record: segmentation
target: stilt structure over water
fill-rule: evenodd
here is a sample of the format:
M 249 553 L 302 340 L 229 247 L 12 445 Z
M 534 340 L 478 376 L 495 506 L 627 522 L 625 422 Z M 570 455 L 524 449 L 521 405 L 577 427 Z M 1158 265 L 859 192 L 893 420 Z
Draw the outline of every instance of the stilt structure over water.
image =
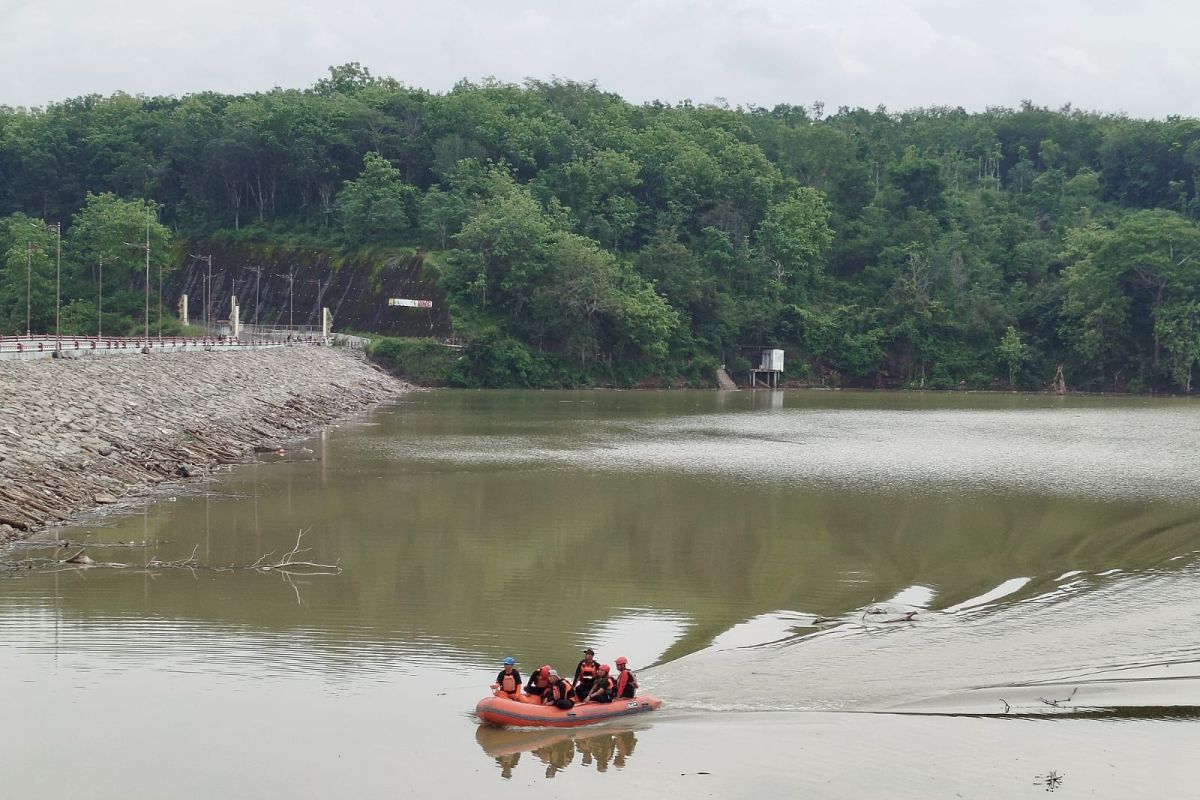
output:
M 749 372 L 750 388 L 778 388 L 784 367 L 784 350 L 766 347 L 743 347 L 739 349 L 752 365 Z

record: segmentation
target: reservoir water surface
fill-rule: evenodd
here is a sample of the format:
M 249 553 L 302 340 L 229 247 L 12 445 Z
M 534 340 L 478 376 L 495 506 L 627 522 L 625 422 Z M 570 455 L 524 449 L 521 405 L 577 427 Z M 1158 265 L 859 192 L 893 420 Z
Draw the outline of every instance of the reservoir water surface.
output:
M 425 392 L 292 445 L 287 456 L 245 466 L 50 536 L 120 546 L 89 549 L 92 558 L 128 566 L 45 569 L 0 575 L 0 739 L 7 797 L 169 797 L 600 796 L 1022 797 L 1052 789 L 1095 797 L 1200 796 L 1200 599 L 1200 407 L 1187 400 L 830 392 Z M 546 662 L 569 673 L 586 645 L 607 663 L 624 654 L 665 708 L 629 727 L 515 732 L 481 728 L 470 713 L 508 654 L 524 674 Z M 307 559 L 340 566 L 339 574 L 288 576 L 233 568 L 292 549 L 301 530 Z M 191 558 L 199 569 L 145 569 L 148 562 Z M 7 559 L 51 554 L 22 548 Z

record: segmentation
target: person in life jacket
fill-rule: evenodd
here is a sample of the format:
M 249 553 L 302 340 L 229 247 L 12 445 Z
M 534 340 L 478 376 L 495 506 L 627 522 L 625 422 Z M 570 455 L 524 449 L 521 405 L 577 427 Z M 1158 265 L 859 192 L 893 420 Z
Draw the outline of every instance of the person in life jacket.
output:
M 602 663 L 598 668 L 596 677 L 591 688 L 586 697 L 586 702 L 608 703 L 612 702 L 615 696 L 616 682 L 610 675 L 610 666 Z
M 540 703 L 543 696 L 549 687 L 549 675 L 551 668 L 549 665 L 545 665 L 534 671 L 524 689 L 525 693 L 529 700 L 529 702 Z
M 627 668 L 627 659 L 623 656 L 617 658 L 615 662 L 618 668 L 618 675 L 615 688 L 614 698 L 622 699 L 626 699 L 635 697 L 638 686 L 638 682 L 635 674 Z
M 566 710 L 572 708 L 575 704 L 572 694 L 572 686 L 570 682 L 559 676 L 556 670 L 550 669 L 549 674 L 549 686 L 542 696 L 543 705 L 553 705 L 560 709 Z
M 504 659 L 502 669 L 498 674 L 495 682 L 492 686 L 495 695 L 499 697 L 507 697 L 514 700 L 520 700 L 521 677 L 519 671 L 515 669 L 515 659 L 510 656 Z
M 583 650 L 584 658 L 578 663 L 575 673 L 574 680 L 576 699 L 581 700 L 585 699 L 590 691 L 597 672 L 598 665 L 594 660 L 594 651 L 590 648 Z

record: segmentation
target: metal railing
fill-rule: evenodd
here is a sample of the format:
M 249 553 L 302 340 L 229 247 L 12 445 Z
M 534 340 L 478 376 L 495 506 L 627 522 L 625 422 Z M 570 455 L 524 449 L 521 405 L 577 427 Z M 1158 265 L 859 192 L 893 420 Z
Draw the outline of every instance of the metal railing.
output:
M 255 337 L 273 339 L 300 339 L 321 338 L 323 332 L 320 326 L 304 325 L 287 326 L 283 325 L 269 325 L 243 324 L 238 327 L 243 337 Z
M 318 345 L 323 344 L 319 337 L 309 338 L 294 338 L 290 341 L 261 336 L 245 336 L 235 339 L 228 337 L 130 337 L 56 336 L 50 335 L 10 336 L 0 335 L 0 354 L 17 354 L 32 356 L 44 354 L 51 355 L 57 351 L 71 354 L 137 352 L 143 351 L 230 350 L 289 345 Z

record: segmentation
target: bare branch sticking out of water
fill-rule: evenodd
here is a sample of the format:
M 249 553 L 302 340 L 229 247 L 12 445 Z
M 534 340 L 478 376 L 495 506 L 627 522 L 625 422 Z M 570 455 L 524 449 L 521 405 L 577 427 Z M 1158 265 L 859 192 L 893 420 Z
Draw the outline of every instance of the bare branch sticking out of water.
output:
M 1007 714 L 1010 712 L 1011 708 L 1010 704 L 1004 698 L 1000 698 L 1000 700 L 1004 705 L 1004 713 Z
M 251 568 L 260 571 L 273 571 L 283 573 L 322 574 L 337 574 L 341 572 L 340 564 L 325 564 L 311 561 L 295 559 L 299 554 L 309 552 L 310 548 L 301 548 L 301 544 L 305 531 L 300 529 L 294 548 L 287 553 L 276 563 L 264 563 L 267 557 L 261 557 Z
M 91 569 L 96 568 L 135 569 L 150 573 L 170 569 L 184 569 L 194 572 L 200 570 L 219 572 L 246 570 L 262 572 L 275 572 L 286 576 L 290 574 L 309 575 L 336 575 L 342 571 L 339 563 L 330 564 L 298 559 L 301 554 L 309 552 L 310 548 L 302 548 L 301 543 L 306 531 L 300 530 L 294 548 L 277 561 L 272 562 L 273 553 L 263 554 L 250 565 L 217 567 L 201 564 L 196 558 L 198 544 L 187 558 L 175 560 L 161 560 L 155 554 L 143 565 L 130 564 L 112 561 L 97 561 L 86 554 L 87 546 L 83 546 L 67 558 L 32 558 L 0 563 L 0 570 L 28 570 L 48 568 L 63 569 Z
M 197 544 L 188 558 L 180 560 L 170 561 L 160 561 L 155 555 L 145 564 L 145 569 L 177 568 L 194 569 L 202 566 L 196 561 L 195 557 L 198 550 Z
M 1047 791 L 1053 791 L 1061 786 L 1065 773 L 1059 773 L 1055 770 L 1051 770 L 1045 775 L 1035 776 L 1035 785 L 1044 786 Z
M 1066 698 L 1053 700 L 1042 697 L 1037 698 L 1042 702 L 1048 706 L 1056 708 L 1062 707 L 1062 704 L 1066 704 L 1070 702 L 1078 690 L 1076 686 Z

